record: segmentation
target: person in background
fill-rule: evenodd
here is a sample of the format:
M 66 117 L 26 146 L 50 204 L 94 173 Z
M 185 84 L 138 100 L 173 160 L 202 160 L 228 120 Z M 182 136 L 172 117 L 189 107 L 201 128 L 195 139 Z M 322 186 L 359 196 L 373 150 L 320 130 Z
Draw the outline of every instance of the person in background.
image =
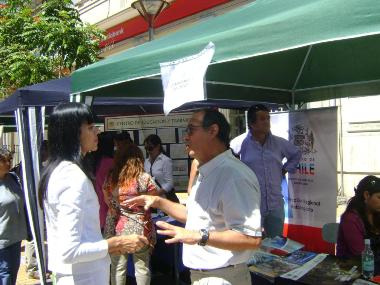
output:
M 380 274 L 380 202 L 380 178 L 371 175 L 365 177 L 360 181 L 355 189 L 355 194 L 348 202 L 347 208 L 341 217 L 338 233 L 337 248 L 337 256 L 346 258 L 359 257 L 364 249 L 364 239 L 371 239 L 371 247 L 374 253 L 377 274 Z
M 130 135 L 128 131 L 124 130 L 120 130 L 113 134 L 114 146 L 114 152 L 116 152 L 121 149 L 130 145 L 133 144 L 133 140 L 132 140 Z
M 264 229 L 265 235 L 269 237 L 282 236 L 283 232 L 285 214 L 284 209 L 284 202 L 281 185 L 283 177 L 287 172 L 294 173 L 302 155 L 301 151 L 294 145 L 290 142 L 280 137 L 273 135 L 270 130 L 270 117 L 269 110 L 265 105 L 258 104 L 249 108 L 248 113 L 248 120 L 249 132 L 241 135 L 231 141 L 231 148 L 235 154 L 239 156 L 241 161 L 251 168 L 256 175 L 260 183 L 261 199 L 261 208 L 262 224 Z M 282 162 L 285 157 L 287 160 L 285 164 Z
M 112 157 L 114 158 L 117 154 L 118 152 L 123 150 L 134 143 L 128 131 L 126 130 L 120 130 L 115 132 L 111 132 L 113 141 L 112 145 L 113 147 L 113 152 Z M 110 166 L 109 161 L 108 162 L 106 167 L 107 168 L 102 170 L 107 171 L 106 175 L 104 178 L 103 182 L 104 182 L 107 176 L 113 165 L 113 162 Z M 104 198 L 103 201 L 105 201 L 109 200 L 109 197 L 107 197 L 108 193 L 103 191 L 102 190 Z M 111 151 L 110 150 L 110 146 L 108 144 L 107 148 L 107 152 Z M 104 177 L 100 177 L 101 180 Z M 102 183 L 102 187 L 103 189 L 103 185 Z
M 146 209 L 150 207 L 159 208 L 177 220 L 186 223 L 185 228 L 179 227 L 160 221 L 155 224 L 159 227 L 158 234 L 170 236 L 165 242 L 169 244 L 183 242 L 183 259 L 184 265 L 190 268 L 192 284 L 198 284 L 229 285 L 233 284 L 246 285 L 251 285 L 250 274 L 246 263 L 252 255 L 253 251 L 259 247 L 261 241 L 260 194 L 259 185 L 254 173 L 245 165 L 234 156 L 229 148 L 229 139 L 230 127 L 224 116 L 216 110 L 209 109 L 195 112 L 192 116 L 187 127 L 187 134 L 184 139 L 189 151 L 193 151 L 194 157 L 199 163 L 199 174 L 196 182 L 192 189 L 186 206 L 172 202 L 161 197 L 143 195 L 126 201 L 125 206 L 143 205 Z
M 12 153 L 4 147 L 0 149 L 0 231 L 0 283 L 6 285 L 15 285 L 20 264 L 21 248 L 21 241 L 27 237 L 25 210 L 25 202 L 23 192 L 15 174 L 11 174 L 10 171 L 12 159 Z
M 100 226 L 103 233 L 107 213 L 108 211 L 108 206 L 105 201 L 103 190 L 103 186 L 107 176 L 109 172 L 112 168 L 114 159 L 113 160 L 114 152 L 114 140 L 111 132 L 104 132 L 98 135 L 99 140 L 98 149 L 95 156 L 95 189 L 98 196 L 99 204 L 100 207 L 99 210 Z
M 47 231 L 48 253 L 48 268 L 55 273 L 57 285 L 69 284 L 82 285 L 105 285 L 109 283 L 110 254 L 119 254 L 132 253 L 141 249 L 148 243 L 147 239 L 140 235 L 134 235 L 114 237 L 103 239 L 100 229 L 98 199 L 87 169 L 83 166 L 82 161 L 86 154 L 97 149 L 99 131 L 94 124 L 94 117 L 89 107 L 83 103 L 62 103 L 55 107 L 49 118 L 48 133 L 48 140 L 49 156 L 48 163 L 42 175 L 39 186 L 39 203 L 43 207 Z
M 108 193 L 103 191 L 103 185 L 109 173 L 113 166 L 114 160 L 114 156 L 120 151 L 132 144 L 133 142 L 128 131 L 122 130 L 115 132 L 104 132 L 99 135 L 99 146 L 98 150 L 94 154 L 94 158 L 95 188 L 98 196 L 100 207 L 99 212 L 101 229 L 103 233 L 106 218 L 108 210 L 108 205 L 106 204 L 106 200 L 109 200 Z
M 190 169 L 188 185 L 187 191 L 188 195 L 190 195 L 192 187 L 193 187 L 196 180 L 196 178 L 198 174 L 198 170 L 199 162 L 198 163 L 197 159 L 193 158 L 194 156 L 194 155 L 193 151 L 189 151 L 188 154 L 194 160 L 192 160 Z
M 153 177 L 160 188 L 158 194 L 169 199 L 170 200 L 176 202 L 180 202 L 175 194 L 172 170 L 172 160 L 167 156 L 164 153 L 161 140 L 159 136 L 154 134 L 152 134 L 145 138 L 144 143 L 145 148 L 148 154 L 148 158 L 145 160 L 144 167 L 145 171 Z
M 137 285 L 145 285 L 150 284 L 151 276 L 149 266 L 151 253 L 156 241 L 155 238 L 155 231 L 150 211 L 144 211 L 143 207 L 137 207 L 121 208 L 119 204 L 132 197 L 138 196 L 142 194 L 156 195 L 159 189 L 154 180 L 148 173 L 144 172 L 144 157 L 142 152 L 138 146 L 132 144 L 122 149 L 116 154 L 114 166 L 109 174 L 102 190 L 109 193 L 105 196 L 109 198 L 107 202 L 109 208 L 105 230 L 105 236 L 139 234 L 144 235 L 148 240 L 150 244 L 133 254 L 136 281 Z M 124 285 L 126 282 L 126 274 L 128 255 L 111 256 L 111 285 Z
M 41 170 L 43 170 L 45 166 L 46 167 L 49 156 L 48 143 L 48 141 L 47 140 L 43 140 L 41 144 L 40 151 L 40 156 Z

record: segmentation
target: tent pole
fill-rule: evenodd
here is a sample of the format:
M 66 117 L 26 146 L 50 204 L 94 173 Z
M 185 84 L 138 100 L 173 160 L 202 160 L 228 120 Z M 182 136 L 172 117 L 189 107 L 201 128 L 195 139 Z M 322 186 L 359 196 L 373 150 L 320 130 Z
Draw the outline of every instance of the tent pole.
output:
M 292 88 L 292 109 L 295 110 L 295 91 L 299 82 L 301 76 L 304 70 L 305 66 L 310 54 L 311 50 L 313 46 L 314 45 L 310 45 L 309 47 L 308 45 L 308 49 L 304 58 L 302 64 L 298 73 L 295 81 Z
M 360 85 L 365 85 L 372 84 L 378 86 L 380 82 L 380 80 L 376 79 L 378 80 L 372 80 L 362 81 L 350 83 L 333 84 L 321 86 L 316 86 L 314 87 L 297 89 L 298 92 L 305 91 L 311 91 L 323 89 L 341 87 L 354 87 Z M 332 99 L 336 99 L 339 97 L 334 97 L 336 98 L 332 98 Z M 360 95 L 355 95 L 358 96 Z
M 38 199 L 38 186 L 40 179 L 40 171 L 42 168 L 42 163 L 40 159 L 40 151 L 43 139 L 44 129 L 44 121 L 45 107 L 34 107 L 32 108 L 28 108 L 29 126 L 30 133 L 31 149 L 34 174 L 35 187 L 36 191 L 35 193 L 36 197 L 36 202 Z M 45 233 L 44 226 L 44 215 L 42 209 L 39 207 L 37 202 L 37 213 L 39 220 L 39 228 L 42 244 L 45 238 L 44 233 Z M 41 255 L 44 261 L 46 261 L 45 246 L 41 246 Z
M 228 86 L 243 87 L 261 89 L 265 90 L 278 91 L 285 92 L 287 93 L 291 91 L 290 89 L 278 88 L 264 86 L 248 84 L 244 84 L 228 82 L 214 81 L 206 80 L 205 82 L 206 86 L 207 84 L 218 85 Z M 146 78 L 149 79 L 153 79 L 151 78 Z
M 71 94 L 70 97 L 70 102 L 81 102 L 81 93 L 76 93 L 78 94 Z
M 338 151 L 340 158 L 340 166 L 341 170 L 340 173 L 341 193 L 345 198 L 346 196 L 346 195 L 344 187 L 344 173 L 343 175 L 344 170 L 344 166 L 343 147 L 343 131 L 342 112 L 342 105 L 341 98 L 339 98 L 338 114 L 339 118 L 338 117 L 339 123 L 339 138 Z
M 139 105 L 139 107 L 144 113 L 148 113 L 147 112 L 142 105 Z
M 27 209 L 27 215 L 28 215 L 32 233 L 36 248 L 36 257 L 40 275 L 41 284 L 46 285 L 46 278 L 45 263 L 43 257 L 43 244 L 41 236 L 36 193 L 36 183 L 32 155 L 32 146 L 30 140 L 31 136 L 30 132 L 35 132 L 35 130 L 29 129 L 29 123 L 28 110 L 23 108 L 19 108 L 15 111 L 15 115 L 17 122 L 17 131 L 19 136 L 20 146 L 20 152 L 22 164 L 23 186 Z
M 82 96 L 81 92 L 76 94 L 74 94 L 70 95 L 70 102 L 81 102 L 91 107 L 93 103 L 94 99 L 94 96 Z
M 292 102 L 290 108 L 290 110 L 294 111 L 295 109 L 295 93 L 293 89 L 292 94 Z

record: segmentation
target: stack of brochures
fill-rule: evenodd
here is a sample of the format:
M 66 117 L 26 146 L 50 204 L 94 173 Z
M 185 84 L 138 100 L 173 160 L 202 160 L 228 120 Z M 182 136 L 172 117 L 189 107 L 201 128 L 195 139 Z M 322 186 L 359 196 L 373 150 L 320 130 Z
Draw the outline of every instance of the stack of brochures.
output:
M 271 281 L 274 281 L 274 278 L 290 271 L 300 266 L 293 263 L 288 262 L 283 258 L 277 255 L 262 251 L 256 251 L 249 261 L 248 260 L 249 270 Z
M 294 264 L 301 265 L 305 264 L 305 263 L 314 258 L 317 254 L 318 253 L 306 251 L 301 250 L 297 250 L 285 258 L 286 261 Z
M 263 250 L 277 255 L 284 256 L 288 255 L 304 247 L 304 245 L 300 243 L 285 237 L 275 236 L 277 237 L 271 238 L 265 238 L 262 242 L 261 249 Z
M 298 246 L 288 245 L 290 244 L 294 244 L 287 241 L 288 246 L 285 246 L 285 243 L 281 245 L 281 249 L 285 248 L 286 256 L 282 255 L 273 254 L 271 249 L 268 250 L 268 246 L 263 247 L 259 250 L 257 250 L 249 260 L 248 263 L 250 271 L 251 271 L 273 282 L 275 278 L 284 274 L 292 271 L 300 267 L 317 256 L 317 254 L 312 252 L 304 251 L 298 249 L 289 254 L 290 248 L 299 248 L 300 243 Z M 278 243 L 277 245 L 279 248 L 280 246 Z

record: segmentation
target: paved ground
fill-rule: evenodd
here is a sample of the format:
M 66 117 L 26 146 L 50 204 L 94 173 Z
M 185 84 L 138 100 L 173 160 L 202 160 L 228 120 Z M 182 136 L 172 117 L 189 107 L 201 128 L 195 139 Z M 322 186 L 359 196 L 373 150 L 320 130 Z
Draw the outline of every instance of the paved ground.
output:
M 28 278 L 26 271 L 25 260 L 24 250 L 24 246 L 22 244 L 21 262 L 20 268 L 18 273 L 16 285 L 35 285 L 40 284 L 40 281 L 35 279 L 32 279 Z

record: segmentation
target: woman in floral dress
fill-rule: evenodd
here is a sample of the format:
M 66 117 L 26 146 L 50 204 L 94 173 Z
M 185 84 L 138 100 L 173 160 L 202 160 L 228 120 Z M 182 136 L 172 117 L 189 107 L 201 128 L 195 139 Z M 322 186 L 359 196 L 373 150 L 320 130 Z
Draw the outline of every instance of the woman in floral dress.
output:
M 109 207 L 106 220 L 105 231 L 106 236 L 113 236 L 128 235 L 134 233 L 144 235 L 149 240 L 149 245 L 132 255 L 135 267 L 135 274 L 137 285 L 150 284 L 151 276 L 149 266 L 150 256 L 156 240 L 154 227 L 151 216 L 150 210 L 145 211 L 143 207 L 132 207 L 126 208 L 120 206 L 124 201 L 141 194 L 150 195 L 156 195 L 159 188 L 149 174 L 144 172 L 144 159 L 143 154 L 139 147 L 135 145 L 131 145 L 118 153 L 115 158 L 115 163 L 104 184 L 103 189 L 106 202 Z M 126 282 L 126 277 L 128 254 L 124 255 L 111 257 L 111 285 L 124 285 Z

